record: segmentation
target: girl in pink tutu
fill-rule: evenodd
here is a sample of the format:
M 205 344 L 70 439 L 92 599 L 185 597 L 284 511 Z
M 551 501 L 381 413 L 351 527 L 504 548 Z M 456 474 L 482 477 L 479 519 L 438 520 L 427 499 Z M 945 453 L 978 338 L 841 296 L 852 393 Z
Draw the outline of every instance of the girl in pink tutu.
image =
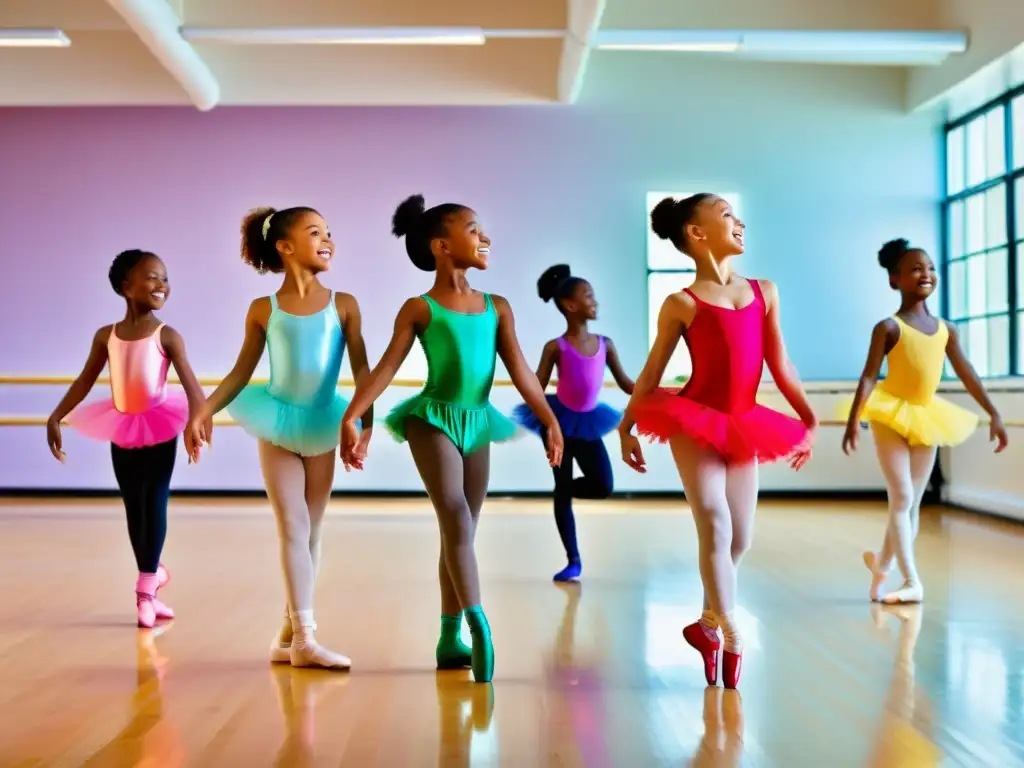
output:
M 47 425 L 47 438 L 53 456 L 64 462 L 60 422 L 71 412 L 70 425 L 88 437 L 110 443 L 114 472 L 126 511 L 129 536 L 139 571 L 136 587 L 138 627 L 151 628 L 157 619 L 172 619 L 175 613 L 156 596 L 171 576 L 160 560 L 166 534 L 169 487 L 175 463 L 178 436 L 183 433 L 190 411 L 197 413 L 205 398 L 203 391 L 190 366 L 181 334 L 158 320 L 153 313 L 163 307 L 170 292 L 166 267 L 156 255 L 136 249 L 119 253 L 110 268 L 109 279 L 114 291 L 125 299 L 127 307 L 124 320 L 97 330 L 85 367 L 51 415 Z M 74 410 L 91 390 L 108 363 L 112 397 Z M 185 391 L 167 388 L 167 373 L 172 363 Z M 186 449 L 190 458 L 195 457 L 194 445 L 186 435 Z
M 742 642 L 734 614 L 738 563 L 751 544 L 758 491 L 758 464 L 789 456 L 794 470 L 803 466 L 810 457 L 810 445 L 817 421 L 785 349 L 780 328 L 778 291 L 770 281 L 745 279 L 733 271 L 731 259 L 743 253 L 744 226 L 727 202 L 717 195 L 703 193 L 681 200 L 664 198 L 651 213 L 652 232 L 695 260 L 697 274 L 691 287 L 670 296 L 661 308 L 656 339 L 619 427 L 623 460 L 639 473 L 646 470 L 639 442 L 630 432 L 635 423 L 638 433 L 669 443 L 697 526 L 700 570 L 705 596 L 702 618 L 683 630 L 684 639 L 703 655 L 707 683 L 714 686 L 718 676 L 719 628 L 724 636 L 723 677 L 726 687 L 735 688 L 741 673 Z M 692 375 L 682 391 L 658 390 L 658 385 L 681 336 L 685 340 L 692 360 Z M 801 419 L 787 417 L 755 402 L 763 368 L 766 362 L 779 390 Z

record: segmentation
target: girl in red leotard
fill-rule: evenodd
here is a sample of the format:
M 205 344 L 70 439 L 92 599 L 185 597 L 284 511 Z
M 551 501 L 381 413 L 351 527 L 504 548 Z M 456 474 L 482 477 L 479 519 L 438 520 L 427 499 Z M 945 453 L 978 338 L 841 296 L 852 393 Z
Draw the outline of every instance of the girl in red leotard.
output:
M 668 297 L 661 309 L 655 341 L 619 428 L 623 460 L 639 473 L 647 470 L 638 439 L 630 433 L 635 423 L 639 433 L 669 443 L 697 526 L 700 571 L 704 590 L 704 610 L 700 620 L 682 630 L 685 640 L 703 655 L 707 683 L 714 686 L 718 676 L 719 628 L 724 636 L 723 683 L 735 689 L 740 675 L 742 643 L 734 618 L 737 566 L 751 544 L 758 491 L 758 464 L 789 456 L 793 469 L 800 469 L 810 457 L 810 447 L 817 421 L 785 349 L 780 328 L 778 291 L 770 281 L 745 279 L 732 271 L 731 258 L 743 253 L 743 225 L 723 198 L 704 192 L 682 200 L 666 198 L 651 213 L 652 231 L 695 261 L 697 274 L 691 287 Z M 692 358 L 692 375 L 681 392 L 657 388 L 680 337 L 684 338 Z M 765 362 L 783 396 L 799 416 L 799 421 L 755 403 Z

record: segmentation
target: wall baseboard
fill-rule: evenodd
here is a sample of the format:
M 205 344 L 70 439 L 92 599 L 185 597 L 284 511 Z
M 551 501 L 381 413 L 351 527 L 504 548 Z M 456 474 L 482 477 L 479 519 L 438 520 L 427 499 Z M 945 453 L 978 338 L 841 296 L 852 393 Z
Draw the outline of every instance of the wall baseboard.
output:
M 768 500 L 802 500 L 819 499 L 827 501 L 885 501 L 885 492 L 870 490 L 828 490 L 818 491 L 801 489 L 797 490 L 765 490 L 760 493 L 760 498 Z M 1 488 L 0 498 L 9 499 L 25 498 L 30 499 L 116 499 L 120 497 L 116 491 L 103 489 L 77 489 Z M 227 490 L 219 491 L 178 489 L 171 492 L 172 498 L 248 499 L 257 498 L 267 498 L 265 492 L 252 490 Z M 337 490 L 332 493 L 332 498 L 405 499 L 427 499 L 425 492 L 391 491 L 351 491 Z M 658 500 L 682 499 L 682 492 L 629 492 L 615 492 L 611 498 L 627 500 L 635 499 Z M 521 499 L 551 499 L 551 492 L 504 492 L 496 491 L 488 494 L 488 498 Z
M 1021 495 L 990 492 L 974 488 L 966 488 L 946 487 L 943 496 L 946 503 L 964 511 L 976 513 L 1011 521 L 1024 523 L 1024 499 Z

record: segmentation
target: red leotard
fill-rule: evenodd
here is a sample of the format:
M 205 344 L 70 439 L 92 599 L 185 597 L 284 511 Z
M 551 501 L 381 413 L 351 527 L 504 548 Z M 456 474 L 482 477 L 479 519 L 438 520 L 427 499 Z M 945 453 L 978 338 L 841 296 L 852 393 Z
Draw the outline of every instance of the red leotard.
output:
M 692 375 L 683 390 L 660 389 L 639 402 L 633 411 L 638 433 L 664 442 L 679 434 L 684 434 L 719 453 L 728 463 L 769 462 L 790 455 L 806 437 L 807 429 L 800 421 L 758 404 L 756 399 L 764 364 L 764 332 L 766 306 L 758 281 L 750 281 L 755 300 L 741 309 L 728 309 L 709 304 L 685 288 L 697 305 L 696 316 L 682 334 L 692 359 Z

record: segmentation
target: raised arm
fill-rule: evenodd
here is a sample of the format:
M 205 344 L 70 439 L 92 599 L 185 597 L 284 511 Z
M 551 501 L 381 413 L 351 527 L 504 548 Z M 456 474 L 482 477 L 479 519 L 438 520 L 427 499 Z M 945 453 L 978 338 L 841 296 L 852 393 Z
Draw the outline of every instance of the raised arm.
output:
M 607 366 L 611 372 L 616 383 L 623 392 L 630 394 L 634 391 L 635 383 L 625 372 L 622 366 L 616 349 L 614 344 L 610 338 L 605 337 L 606 353 L 606 360 Z
M 392 338 L 377 366 L 358 382 L 353 398 L 343 418 L 343 422 L 352 425 L 366 414 L 374 402 L 388 387 L 406 358 L 416 338 L 418 331 L 428 325 L 430 320 L 430 309 L 424 299 L 417 297 L 405 301 L 396 318 Z
M 539 364 L 536 373 L 537 378 L 542 390 L 546 390 L 549 384 L 554 367 L 560 356 L 560 349 L 556 340 L 551 340 L 545 344 Z
M 780 321 L 779 295 L 775 285 L 763 279 L 760 283 L 767 307 L 765 322 L 764 347 L 765 361 L 779 391 L 794 410 L 807 428 L 816 430 L 818 422 L 801 383 L 798 372 L 789 357 L 785 347 Z
M 349 352 L 352 371 L 357 387 L 362 383 L 369 374 L 369 369 L 365 345 L 361 327 L 361 313 L 357 300 L 350 293 L 336 294 L 336 307 L 344 329 L 346 345 Z M 372 402 L 362 417 L 362 427 L 365 431 L 373 427 L 373 407 Z
M 854 397 L 843 440 L 843 451 L 848 454 L 857 448 L 858 436 L 858 420 L 864 403 L 869 397 L 877 383 L 885 356 L 895 343 L 899 332 L 894 321 L 889 318 L 878 323 L 873 329 L 868 354 Z
M 984 411 L 990 416 L 990 438 L 997 441 L 996 453 L 1004 450 L 1008 442 L 1006 432 L 1000 414 L 991 400 L 975 370 L 963 352 L 956 327 L 951 323 L 946 323 L 949 331 L 946 352 L 949 360 L 956 374 L 964 385 L 966 390 Z
M 659 313 L 656 338 L 643 368 L 633 387 L 632 393 L 619 426 L 620 435 L 629 435 L 635 423 L 632 415 L 634 406 L 638 400 L 650 394 L 659 386 L 668 363 L 688 322 L 692 320 L 695 310 L 692 299 L 683 293 L 675 293 L 665 299 Z
M 271 310 L 270 299 L 265 297 L 252 301 L 245 320 L 245 333 L 242 346 L 232 369 L 208 398 L 203 410 L 210 416 L 214 415 L 230 404 L 239 393 L 249 382 L 262 356 L 266 342 L 266 329 Z

